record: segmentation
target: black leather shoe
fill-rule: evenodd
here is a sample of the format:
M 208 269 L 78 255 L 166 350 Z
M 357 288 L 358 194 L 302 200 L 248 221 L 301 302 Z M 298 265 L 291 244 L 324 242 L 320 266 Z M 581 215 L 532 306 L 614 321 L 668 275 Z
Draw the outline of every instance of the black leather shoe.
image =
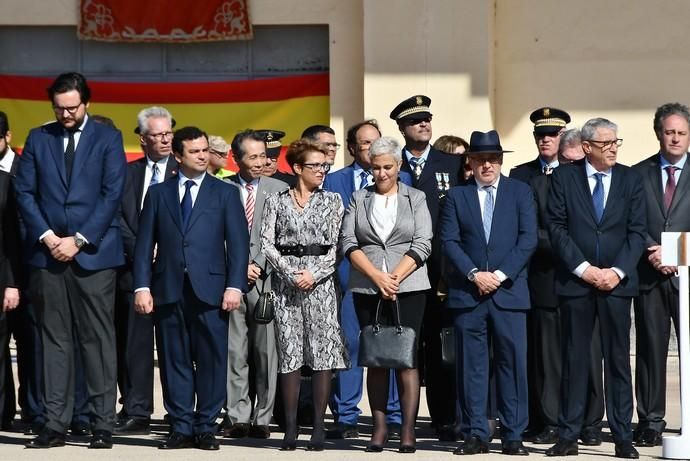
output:
M 471 436 L 456 449 L 453 452 L 454 455 L 471 455 L 489 452 L 489 447 L 487 442 L 482 441 L 479 437 L 475 436 Z
M 533 438 L 533 444 L 545 444 L 552 445 L 558 442 L 558 432 L 556 428 L 549 426 L 547 426 L 538 434 Z
M 172 432 L 165 441 L 164 441 L 157 447 L 160 449 L 175 449 L 194 448 L 194 440 L 192 436 L 185 435 L 178 432 Z
M 637 446 L 645 447 L 649 447 L 660 446 L 662 443 L 662 434 L 653 429 L 647 428 L 642 431 L 639 435 L 636 441 Z
M 133 418 L 131 417 L 117 422 L 114 428 L 114 433 L 118 435 L 145 435 L 150 433 L 150 419 L 145 419 Z
M 561 439 L 554 445 L 545 451 L 545 456 L 574 456 L 578 455 L 578 446 L 576 441 L 570 441 Z
M 36 422 L 32 423 L 30 423 L 24 430 L 24 435 L 31 435 L 35 436 L 40 434 L 44 427 L 44 423 Z
M 296 440 L 294 439 L 283 439 L 283 440 L 280 447 L 280 451 L 295 451 L 296 449 Z
M 525 456 L 530 455 L 528 451 L 521 441 L 506 441 L 502 443 L 502 454 L 506 455 L 519 456 Z
M 215 436 L 212 432 L 205 432 L 197 435 L 196 438 L 196 444 L 197 448 L 204 450 L 219 450 L 219 443 Z
M 58 432 L 48 428 L 44 428 L 37 437 L 25 443 L 25 448 L 48 448 L 64 446 L 65 444 L 65 434 Z
M 381 445 L 374 444 L 370 444 L 365 448 L 365 452 L 374 453 L 379 453 L 383 451 L 383 446 Z
M 113 446 L 112 435 L 110 432 L 103 430 L 94 431 L 90 442 L 88 448 L 93 449 L 111 449 Z
M 324 449 L 324 443 L 321 441 L 317 442 L 309 442 L 306 447 L 307 451 L 323 451 Z
M 262 439 L 266 439 L 270 438 L 271 433 L 268 425 L 252 425 L 249 432 L 249 437 L 253 438 Z
M 615 457 L 619 458 L 630 459 L 639 459 L 639 454 L 633 446 L 632 441 L 626 441 L 624 442 L 620 442 L 616 443 L 615 448 Z
M 76 436 L 86 436 L 91 434 L 91 428 L 89 423 L 81 421 L 75 421 L 70 424 L 70 428 L 69 428 L 71 435 Z
M 580 439 L 583 445 L 588 446 L 599 446 L 602 442 L 601 433 L 600 429 L 593 429 L 589 428 L 583 430 L 580 435 Z
M 401 445 L 399 448 L 398 452 L 400 453 L 407 454 L 411 454 L 416 452 L 416 447 L 413 445 Z
M 233 438 L 245 438 L 249 436 L 250 430 L 250 423 L 234 423 L 224 431 L 224 437 Z
M 326 436 L 327 439 L 354 439 L 359 438 L 359 433 L 357 425 L 342 424 L 338 423 L 333 429 L 327 431 Z

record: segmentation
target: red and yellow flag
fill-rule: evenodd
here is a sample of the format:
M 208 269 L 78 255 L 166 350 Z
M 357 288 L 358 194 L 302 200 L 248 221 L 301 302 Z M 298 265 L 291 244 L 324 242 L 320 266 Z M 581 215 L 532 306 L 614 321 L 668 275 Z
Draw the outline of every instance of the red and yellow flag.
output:
M 298 76 L 240 81 L 176 83 L 126 83 L 88 80 L 92 95 L 88 113 L 110 117 L 123 133 L 126 152 L 130 161 L 142 155 L 138 137 L 134 132 L 137 114 L 141 109 L 155 105 L 164 106 L 171 112 L 179 127 L 194 125 L 212 135 L 221 135 L 229 143 L 237 132 L 247 128 L 260 129 L 273 129 L 285 131 L 284 145 L 298 138 L 307 126 L 315 124 L 329 124 L 329 79 L 327 73 Z M 8 115 L 13 138 L 12 145 L 20 150 L 30 129 L 55 119 L 46 91 L 53 79 L 49 78 L 6 75 L 0 75 L 0 109 Z M 288 169 L 283 163 L 281 169 Z

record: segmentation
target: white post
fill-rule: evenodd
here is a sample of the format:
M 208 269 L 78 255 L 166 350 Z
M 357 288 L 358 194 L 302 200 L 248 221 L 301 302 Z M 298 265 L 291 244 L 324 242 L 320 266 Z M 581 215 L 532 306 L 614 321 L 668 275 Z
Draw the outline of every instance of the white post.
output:
M 690 315 L 689 311 L 690 303 L 690 288 L 688 262 L 686 257 L 687 247 L 685 236 L 681 237 L 678 233 L 667 233 L 675 234 L 677 245 L 669 245 L 676 248 L 676 264 L 668 264 L 662 260 L 663 265 L 677 265 L 679 277 L 679 329 L 680 335 L 678 339 L 680 371 L 681 429 L 680 435 L 663 437 L 662 457 L 669 459 L 690 459 L 690 334 Z M 662 237 L 662 249 L 664 245 L 664 233 Z

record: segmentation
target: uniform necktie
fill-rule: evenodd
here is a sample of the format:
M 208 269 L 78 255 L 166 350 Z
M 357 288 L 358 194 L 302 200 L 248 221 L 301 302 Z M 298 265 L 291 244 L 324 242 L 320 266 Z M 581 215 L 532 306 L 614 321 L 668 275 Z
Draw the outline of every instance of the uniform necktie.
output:
M 69 129 L 68 134 L 68 142 L 65 150 L 64 157 L 65 166 L 67 181 L 70 181 L 73 165 L 75 154 L 75 131 Z
M 181 202 L 181 207 L 183 226 L 183 230 L 187 228 L 192 211 L 193 205 L 191 192 L 191 188 L 195 185 L 195 182 L 191 180 L 187 180 L 184 184 L 185 188 L 185 192 L 183 198 Z
M 482 217 L 485 236 L 487 243 L 489 242 L 490 234 L 491 233 L 492 219 L 494 209 L 494 205 L 493 186 L 484 186 L 483 189 L 486 193 L 484 203 L 484 212 Z
M 152 175 L 149 183 L 149 187 L 151 186 L 159 183 L 158 177 L 159 169 L 157 163 L 154 163 L 152 167 Z
M 363 170 L 363 171 L 360 172 L 360 181 L 359 185 L 358 190 L 362 189 L 368 186 L 369 182 L 368 177 L 369 179 L 369 172 Z
M 424 166 L 425 161 L 421 158 L 413 157 L 409 159 L 409 162 L 412 168 L 415 178 L 416 179 L 418 180 L 422 173 Z
M 596 183 L 592 195 L 593 203 L 597 219 L 597 222 L 600 222 L 602 218 L 604 210 L 604 188 L 602 179 L 605 175 L 602 173 L 595 173 L 594 176 Z
M 674 166 L 667 166 L 664 168 L 667 174 L 667 179 L 664 192 L 664 202 L 665 210 L 668 211 L 670 207 L 676 187 L 675 175 L 675 171 L 680 169 Z
M 251 231 L 253 221 L 255 202 L 255 198 L 253 192 L 254 186 L 248 182 L 246 185 L 247 197 L 245 203 L 245 212 L 246 218 L 248 225 L 248 230 Z

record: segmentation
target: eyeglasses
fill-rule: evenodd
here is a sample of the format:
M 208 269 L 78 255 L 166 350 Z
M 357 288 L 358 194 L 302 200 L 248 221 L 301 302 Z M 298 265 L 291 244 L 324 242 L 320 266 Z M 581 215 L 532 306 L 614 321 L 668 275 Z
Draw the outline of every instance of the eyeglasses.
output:
M 70 115 L 74 115 L 78 110 L 81 106 L 82 105 L 81 101 L 78 105 L 69 107 L 59 106 L 53 105 L 53 110 L 55 114 L 60 115 L 67 111 Z
M 228 157 L 228 153 L 226 152 L 224 153 L 219 151 L 213 150 L 211 148 L 210 152 L 218 156 L 219 157 L 223 158 L 227 158 Z M 164 134 L 166 133 L 162 133 L 160 134 Z
M 599 147 L 603 150 L 610 149 L 614 144 L 618 147 L 621 147 L 623 143 L 623 139 L 619 138 L 618 138 L 614 140 L 587 140 L 587 142 L 593 143 Z
M 324 172 L 328 172 L 330 169 L 331 165 L 328 163 L 303 163 L 302 166 L 307 168 L 315 172 L 323 171 Z
M 336 143 L 324 143 L 325 146 L 329 149 L 338 150 L 336 149 L 340 148 L 340 144 Z
M 557 131 L 559 132 L 536 133 L 535 131 L 534 136 L 538 139 L 540 139 L 548 137 L 551 138 L 555 138 L 559 137 L 562 133 L 562 131 Z
M 174 133 L 170 132 L 161 132 L 159 133 L 147 133 L 148 137 L 149 136 L 157 141 L 161 141 L 165 139 L 172 139 Z
M 420 124 L 423 122 L 427 123 L 431 123 L 432 119 L 432 117 L 430 116 L 425 118 L 419 119 L 413 119 L 408 121 L 408 124 L 411 126 Z

